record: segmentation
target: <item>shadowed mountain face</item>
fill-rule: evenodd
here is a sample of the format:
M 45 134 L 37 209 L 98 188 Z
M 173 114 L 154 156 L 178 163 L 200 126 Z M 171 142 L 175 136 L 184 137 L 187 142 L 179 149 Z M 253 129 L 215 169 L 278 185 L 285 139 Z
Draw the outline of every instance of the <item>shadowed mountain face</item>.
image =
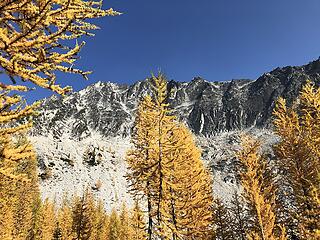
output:
M 219 132 L 227 130 L 242 129 L 254 126 L 259 127 L 270 127 L 272 111 L 276 100 L 281 96 L 287 99 L 290 104 L 297 96 L 303 84 L 309 79 L 316 83 L 320 83 L 320 61 L 318 60 L 300 67 L 290 67 L 278 68 L 268 73 L 264 74 L 256 80 L 234 80 L 227 82 L 210 82 L 198 77 L 187 83 L 182 82 L 170 81 L 168 85 L 170 95 L 168 100 L 175 113 L 197 134 L 207 136 L 215 135 Z M 69 96 L 62 99 L 54 96 L 45 100 L 35 125 L 33 135 L 44 135 L 50 132 L 58 139 L 65 133 L 75 139 L 82 139 L 91 135 L 92 131 L 97 132 L 106 137 L 123 136 L 130 135 L 136 107 L 140 98 L 150 92 L 150 80 L 144 80 L 128 86 L 99 82 Z

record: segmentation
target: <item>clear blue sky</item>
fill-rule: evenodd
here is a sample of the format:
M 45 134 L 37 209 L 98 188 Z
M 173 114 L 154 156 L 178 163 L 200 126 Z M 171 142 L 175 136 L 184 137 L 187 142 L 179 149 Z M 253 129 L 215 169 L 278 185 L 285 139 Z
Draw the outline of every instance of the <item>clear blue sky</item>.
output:
M 71 85 L 76 91 L 97 81 L 108 81 L 120 83 L 131 83 L 149 76 L 151 71 L 156 72 L 160 69 L 167 74 L 168 78 L 180 81 L 189 81 L 195 76 L 201 76 L 210 81 L 221 80 L 229 80 L 235 78 L 249 78 L 254 79 L 263 73 L 279 66 L 296 65 L 301 65 L 320 57 L 320 0 L 314 0 L 147 0 L 104 0 L 104 8 L 112 7 L 124 13 L 122 16 L 104 18 L 93 21 L 101 27 L 95 37 L 86 39 L 87 43 L 81 53 L 81 58 L 76 66 L 94 71 L 88 82 L 78 76 L 70 75 L 64 75 L 59 78 L 61 83 Z M 30 95 L 31 100 L 49 95 L 44 91 L 39 91 Z

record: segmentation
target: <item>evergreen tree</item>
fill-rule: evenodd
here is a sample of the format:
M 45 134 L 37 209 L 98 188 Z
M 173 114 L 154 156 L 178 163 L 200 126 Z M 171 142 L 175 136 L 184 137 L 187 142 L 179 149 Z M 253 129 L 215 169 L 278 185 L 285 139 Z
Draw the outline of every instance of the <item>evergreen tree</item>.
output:
M 57 224 L 56 229 L 57 233 L 56 233 L 60 238 L 62 240 L 71 240 L 73 239 L 75 235 L 72 230 L 73 222 L 73 215 L 71 207 L 69 201 L 68 201 L 66 196 L 64 196 L 61 206 L 58 210 L 57 217 Z
M 79 198 L 80 197 L 75 197 L 73 203 L 72 207 L 73 217 L 73 226 L 72 226 L 74 237 L 75 240 L 89 240 L 93 229 L 95 218 L 95 206 L 93 198 L 91 193 L 87 190 L 83 193 L 83 196 Z
M 120 224 L 119 239 L 122 240 L 130 240 L 130 232 L 129 217 L 129 213 L 127 208 L 125 204 L 123 202 L 120 214 Z
M 285 220 L 290 229 L 297 222 L 297 227 L 298 235 L 303 239 L 314 239 L 319 238 L 320 220 L 320 206 L 315 196 L 319 196 L 320 190 L 320 181 L 319 177 L 320 165 L 320 152 L 319 148 L 320 140 L 320 89 L 314 87 L 309 81 L 303 88 L 298 99 L 292 107 L 288 108 L 284 99 L 278 99 L 274 113 L 274 118 L 275 132 L 280 138 L 280 142 L 275 146 L 275 150 L 278 166 L 282 173 L 281 183 L 288 187 L 284 190 L 288 193 L 283 195 L 284 200 L 282 203 L 282 209 L 289 202 L 292 207 L 288 209 L 289 215 L 284 212 Z M 290 231 L 291 235 L 294 235 L 294 229 Z
M 99 201 L 95 209 L 95 221 L 92 233 L 90 239 L 95 240 L 104 240 L 108 239 L 108 217 L 104 209 L 103 203 L 100 201 Z
M 242 149 L 237 153 L 237 157 L 243 165 L 244 170 L 241 174 L 241 182 L 244 189 L 244 196 L 249 206 L 250 215 L 253 219 L 253 225 L 251 229 L 249 229 L 247 236 L 249 240 L 262 240 L 285 239 L 284 232 L 281 232 L 278 237 L 276 233 L 277 228 L 276 224 L 275 205 L 275 191 L 274 184 L 270 176 L 270 172 L 268 171 L 265 159 L 259 154 L 260 143 L 249 136 L 242 136 Z
M 130 239 L 135 240 L 143 240 L 147 239 L 146 228 L 146 226 L 144 218 L 144 214 L 141 209 L 139 205 L 138 201 L 135 201 L 135 204 L 133 209 L 132 212 L 130 221 L 131 237 Z
M 120 231 L 121 225 L 120 220 L 118 214 L 115 209 L 113 209 L 110 216 L 109 223 L 108 240 L 120 240 Z
M 63 238 L 62 239 L 62 234 L 61 229 L 58 224 L 57 224 L 53 234 L 53 240 L 62 240 Z
M 55 214 L 55 208 L 53 203 L 52 203 L 47 199 L 46 199 L 41 207 L 40 212 L 40 216 L 38 224 L 39 228 L 35 235 L 35 240 L 43 240 L 52 239 L 55 229 L 56 225 Z

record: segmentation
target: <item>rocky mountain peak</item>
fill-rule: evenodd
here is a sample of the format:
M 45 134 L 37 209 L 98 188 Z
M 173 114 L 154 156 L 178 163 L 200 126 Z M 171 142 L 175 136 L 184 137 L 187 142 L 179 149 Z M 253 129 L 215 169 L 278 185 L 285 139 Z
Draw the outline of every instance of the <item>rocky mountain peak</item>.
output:
M 214 135 L 218 132 L 229 130 L 240 129 L 254 126 L 261 127 L 266 127 L 270 126 L 272 110 L 276 99 L 283 95 L 290 103 L 297 95 L 307 78 L 319 84 L 320 76 L 320 60 L 316 60 L 306 65 L 298 67 L 289 67 L 277 68 L 263 75 L 256 80 L 238 79 L 222 82 L 211 82 L 199 77 L 195 77 L 189 82 L 178 82 L 173 80 L 169 81 L 168 87 L 171 94 L 169 98 L 172 107 L 181 120 L 187 123 L 196 134 L 207 136 Z M 107 82 L 98 82 L 80 91 L 63 98 L 52 97 L 44 101 L 35 129 L 33 134 L 41 134 L 45 132 L 52 132 L 57 136 L 69 132 L 71 137 L 80 139 L 89 135 L 92 130 L 99 132 L 102 136 L 130 136 L 135 109 L 140 98 L 150 92 L 150 79 L 146 79 L 129 86 Z

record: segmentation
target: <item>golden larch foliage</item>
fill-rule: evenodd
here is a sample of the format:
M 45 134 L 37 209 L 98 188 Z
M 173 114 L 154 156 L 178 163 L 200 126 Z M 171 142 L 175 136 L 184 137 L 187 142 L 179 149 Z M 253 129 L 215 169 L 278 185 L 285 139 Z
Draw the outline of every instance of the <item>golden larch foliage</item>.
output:
M 18 162 L 27 159 L 35 158 L 35 154 L 30 143 L 26 141 L 24 144 L 15 144 L 15 137 L 20 134 L 25 134 L 28 129 L 32 126 L 32 117 L 35 113 L 34 110 L 38 103 L 28 107 L 22 100 L 21 97 L 14 94 L 9 94 L 13 91 L 26 91 L 26 88 L 21 86 L 5 86 L 0 83 L 0 174 L 4 175 L 12 179 L 19 180 L 23 178 L 22 174 L 17 174 L 15 171 L 18 165 Z M 17 123 L 23 121 L 24 123 Z
M 73 221 L 72 217 L 73 217 L 72 213 L 72 209 L 68 200 L 66 196 L 64 196 L 61 206 L 58 210 L 57 213 L 56 230 L 60 236 L 60 239 L 63 240 L 70 240 L 74 239 L 75 234 L 73 233 L 72 228 Z
M 10 158 L 0 156 L 0 166 L 3 171 L 0 174 L 0 223 L 0 236 L 4 234 L 10 228 L 12 238 L 18 240 L 25 239 L 32 226 L 33 210 L 34 205 L 40 198 L 38 186 L 37 173 L 37 160 L 29 142 L 26 139 L 23 133 L 15 134 L 14 137 L 8 137 L 11 141 L 1 147 L 5 150 L 15 152 L 18 147 L 19 151 L 19 159 L 13 160 Z M 2 238 L 6 238 L 3 235 Z
M 254 224 L 252 228 L 248 229 L 247 236 L 248 240 L 265 240 L 286 239 L 282 232 L 279 237 L 276 234 L 277 227 L 276 223 L 275 206 L 275 191 L 274 184 L 268 173 L 265 159 L 259 154 L 260 147 L 260 143 L 256 140 L 247 135 L 242 135 L 242 149 L 237 153 L 237 157 L 242 164 L 244 169 L 240 176 L 241 176 L 241 182 L 244 189 L 244 197 L 250 208 L 250 214 L 254 219 Z
M 293 197 L 293 208 L 290 209 L 289 214 L 292 222 L 297 222 L 299 234 L 302 239 L 315 239 L 320 238 L 319 232 L 320 230 L 320 205 L 317 199 L 320 193 L 320 180 L 319 176 L 320 166 L 320 90 L 308 81 L 301 91 L 300 95 L 295 103 L 291 107 L 287 107 L 285 99 L 280 98 L 277 103 L 274 112 L 274 120 L 275 132 L 280 138 L 280 142 L 275 147 L 275 151 L 279 168 L 285 173 L 282 180 L 292 189 L 292 193 L 289 195 Z
M 201 152 L 195 145 L 192 134 L 188 131 L 186 127 L 176 121 L 176 117 L 172 115 L 167 102 L 167 83 L 165 78 L 161 73 L 158 77 L 153 76 L 151 80 L 153 93 L 153 97 L 147 96 L 143 98 L 138 107 L 134 133 L 132 137 L 134 148 L 127 153 L 127 161 L 129 168 L 128 180 L 131 187 L 131 192 L 136 199 L 146 200 L 147 210 L 147 226 L 148 240 L 157 237 L 164 239 L 172 239 L 194 237 L 202 235 L 207 231 L 211 221 L 211 206 L 212 202 L 211 177 L 208 171 L 204 166 L 200 158 Z
M 138 106 L 137 115 L 135 122 L 134 132 L 132 135 L 132 142 L 135 147 L 132 150 L 128 151 L 126 161 L 127 161 L 130 173 L 127 177 L 129 183 L 130 191 L 135 198 L 140 199 L 145 195 L 147 200 L 147 225 L 148 239 L 151 240 L 154 225 L 153 221 L 154 221 L 155 212 L 154 205 L 151 203 L 153 194 L 154 184 L 151 173 L 155 171 L 156 163 L 153 159 L 150 158 L 151 154 L 151 147 L 155 140 L 151 133 L 153 130 L 155 122 L 153 121 L 156 117 L 155 105 L 150 96 L 145 96 Z
M 101 9 L 102 1 L 71 0 L 3 0 L 0 4 L 0 72 L 8 75 L 13 84 L 19 79 L 23 82 L 28 81 L 40 87 L 49 89 L 62 95 L 71 90 L 71 87 L 60 87 L 56 82 L 56 72 L 63 72 L 79 74 L 86 78 L 89 73 L 73 67 L 83 43 L 78 44 L 77 39 L 84 35 L 93 35 L 90 31 L 99 28 L 87 20 L 105 16 L 120 15 L 111 9 L 105 10 Z M 42 205 L 39 195 L 36 170 L 37 160 L 31 144 L 25 138 L 21 142 L 21 138 L 32 125 L 32 118 L 39 103 L 28 106 L 22 99 L 18 92 L 25 92 L 31 90 L 25 86 L 0 83 L 0 230 L 0 239 L 53 239 L 70 239 L 69 233 L 71 221 L 70 216 L 70 207 L 65 206 L 59 213 L 58 220 L 56 218 L 53 204 L 46 200 Z M 91 214 L 85 212 L 85 223 L 90 222 Z M 87 236 L 87 232 L 81 232 L 82 236 Z M 76 42 L 73 46 L 68 39 Z M 85 206 L 91 209 L 90 202 Z M 89 228 L 87 223 L 83 231 Z M 66 221 L 63 227 L 61 221 Z
M 80 74 L 86 78 L 89 73 L 75 68 L 73 66 L 78 54 L 84 43 L 79 44 L 75 41 L 75 45 L 71 47 L 70 40 L 74 40 L 84 35 L 93 35 L 91 31 L 99 28 L 95 25 L 88 22 L 88 20 L 105 16 L 112 16 L 120 14 L 111 8 L 108 10 L 102 10 L 102 1 L 70 0 L 21 0 L 15 1 L 9 0 L 5 0 L 0 2 L 0 66 L 11 79 L 15 83 L 16 76 L 24 81 L 29 81 L 43 88 L 49 89 L 60 94 L 64 94 L 70 90 L 70 87 L 63 88 L 56 84 L 56 74 L 58 71 L 63 72 Z
M 37 232 L 36 231 L 36 235 L 35 239 L 38 240 L 43 240 L 52 239 L 54 232 L 56 224 L 55 208 L 54 204 L 47 199 L 46 199 L 41 207 L 40 211 L 39 228 Z
M 112 211 L 110 215 L 109 222 L 108 239 L 109 240 L 120 240 L 120 232 L 121 224 L 118 213 L 117 212 L 115 209 L 112 209 Z
M 154 90 L 155 101 L 148 95 L 140 102 L 135 123 L 135 133 L 133 134 L 132 141 L 135 147 L 134 149 L 128 152 L 127 158 L 130 174 L 128 174 L 128 178 L 132 193 L 138 198 L 144 195 L 147 195 L 148 215 L 148 237 L 150 240 L 156 227 L 159 234 L 163 233 L 162 215 L 161 207 L 164 203 L 163 192 L 163 177 L 164 171 L 163 167 L 166 156 L 166 152 L 169 146 L 166 139 L 170 133 L 171 126 L 175 117 L 169 116 L 166 102 L 166 82 L 162 74 L 159 78 L 153 77 L 152 82 Z
M 107 240 L 108 238 L 108 216 L 105 211 L 104 209 L 103 202 L 101 201 L 99 201 L 95 209 L 95 219 L 93 228 L 92 233 L 90 239 L 95 240 Z
M 129 224 L 130 219 L 129 212 L 125 203 L 123 203 L 121 209 L 119 219 L 120 217 L 120 223 L 119 240 L 130 240 L 130 222 Z
M 130 239 L 135 240 L 145 240 L 147 239 L 146 226 L 143 212 L 139 205 L 139 203 L 136 199 L 134 207 L 131 212 L 130 223 Z
M 90 239 L 92 233 L 94 228 L 95 216 L 95 203 L 92 194 L 89 190 L 86 190 L 81 197 L 75 197 L 73 200 L 72 206 L 73 220 L 73 226 L 72 224 L 73 233 L 76 239 L 81 240 L 85 240 Z
M 166 185 L 166 192 L 165 196 L 166 204 L 162 214 L 166 216 L 167 225 L 173 233 L 173 238 L 178 239 L 190 239 L 205 238 L 211 230 L 212 217 L 212 213 L 211 209 L 213 201 L 212 184 L 212 178 L 208 170 L 204 165 L 201 159 L 201 151 L 196 146 L 193 135 L 183 124 L 177 124 L 172 129 L 172 135 L 168 140 L 172 148 L 168 153 L 164 177 Z
M 14 210 L 14 239 L 19 240 L 24 240 L 27 236 L 30 229 L 32 225 L 33 211 L 34 207 L 40 198 L 40 193 L 38 184 L 37 159 L 34 154 L 30 157 L 22 160 L 18 162 L 17 171 L 16 170 L 17 175 L 22 174 L 26 180 L 24 181 L 16 181 L 15 186 L 15 194 L 17 199 Z M 24 135 L 20 135 L 16 144 L 20 145 L 24 145 L 30 144 Z

